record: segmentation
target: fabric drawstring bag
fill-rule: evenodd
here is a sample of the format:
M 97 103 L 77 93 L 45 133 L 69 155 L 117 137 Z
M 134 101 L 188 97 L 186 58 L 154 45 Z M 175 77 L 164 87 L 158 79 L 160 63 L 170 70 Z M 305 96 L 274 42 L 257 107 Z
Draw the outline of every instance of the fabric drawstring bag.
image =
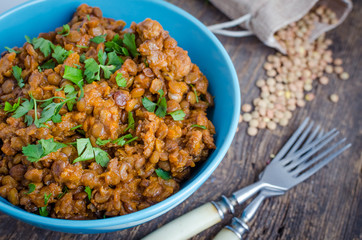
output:
M 330 9 L 336 14 L 338 21 L 330 24 L 318 23 L 310 36 L 310 41 L 313 41 L 325 32 L 334 28 L 344 21 L 352 8 L 352 4 L 351 0 L 266 0 L 210 0 L 214 5 L 230 18 L 235 20 L 229 22 L 208 26 L 213 33 L 234 37 L 242 37 L 255 35 L 267 46 L 275 48 L 285 54 L 285 50 L 274 37 L 274 34 L 280 29 L 293 22 L 296 22 L 309 12 L 316 4 L 324 5 Z M 246 29 L 246 31 L 232 31 L 225 29 L 239 25 Z

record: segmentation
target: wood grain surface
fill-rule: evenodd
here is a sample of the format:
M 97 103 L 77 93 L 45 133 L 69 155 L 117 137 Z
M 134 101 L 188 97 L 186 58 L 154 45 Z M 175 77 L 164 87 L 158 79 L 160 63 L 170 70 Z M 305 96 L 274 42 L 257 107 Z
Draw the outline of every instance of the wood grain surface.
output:
M 316 98 L 301 109 L 296 110 L 290 124 L 273 132 L 266 130 L 262 131 L 255 137 L 246 136 L 246 124 L 242 123 L 225 158 L 213 174 L 202 187 L 184 202 L 166 214 L 143 225 L 130 229 L 106 234 L 80 235 L 61 233 L 44 230 L 23 223 L 0 213 L 0 240 L 21 239 L 50 239 L 54 240 L 81 239 L 101 240 L 110 239 L 139 239 L 171 220 L 208 201 L 217 200 L 221 194 L 229 195 L 234 191 L 255 181 L 269 159 L 270 153 L 276 153 L 293 131 L 306 116 L 310 116 L 326 129 L 337 128 L 354 146 L 305 182 L 290 190 L 286 195 L 268 200 L 264 203 L 251 227 L 251 231 L 246 238 L 250 239 L 320 239 L 336 240 L 362 239 L 362 133 L 362 65 L 362 1 L 355 1 L 353 11 L 343 24 L 328 34 L 334 43 L 332 47 L 335 56 L 344 59 L 344 67 L 351 76 L 348 81 L 342 81 L 333 76 L 328 86 L 316 86 Z M 254 37 L 242 38 L 234 38 L 218 37 L 229 53 L 237 71 L 242 95 L 242 103 L 249 102 L 259 94 L 254 82 L 265 75 L 261 67 L 267 55 L 275 51 L 265 46 Z M 203 0 L 174 1 L 169 1 L 184 9 L 199 19 L 206 25 L 210 25 L 228 20 L 225 16 L 209 3 Z M 210 239 L 231 219 L 229 217 L 221 223 L 197 235 L 192 239 Z M 328 96 L 333 93 L 337 93 L 341 99 L 336 104 L 329 101 Z M 238 216 L 243 208 L 238 208 Z

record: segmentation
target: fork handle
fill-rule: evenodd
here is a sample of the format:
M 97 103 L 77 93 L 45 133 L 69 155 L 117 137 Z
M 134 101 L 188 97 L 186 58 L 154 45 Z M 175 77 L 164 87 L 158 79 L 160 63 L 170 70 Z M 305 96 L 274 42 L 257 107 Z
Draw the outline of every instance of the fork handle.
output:
M 176 219 L 158 229 L 142 239 L 145 240 L 164 240 L 168 239 L 179 240 L 186 240 L 212 226 L 221 221 L 222 217 L 217 208 L 213 204 L 209 202 L 199 207 Z

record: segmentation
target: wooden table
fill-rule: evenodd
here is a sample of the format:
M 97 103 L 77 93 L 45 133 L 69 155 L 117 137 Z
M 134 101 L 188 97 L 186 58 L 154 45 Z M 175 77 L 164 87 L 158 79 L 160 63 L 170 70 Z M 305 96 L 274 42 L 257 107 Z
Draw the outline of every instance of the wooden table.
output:
M 275 132 L 262 131 L 255 137 L 246 136 L 246 124 L 242 123 L 226 156 L 215 172 L 200 189 L 184 202 L 166 214 L 143 225 L 127 230 L 112 233 L 91 235 L 77 235 L 53 232 L 33 227 L 0 213 L 0 239 L 92 239 L 96 240 L 111 239 L 138 239 L 173 219 L 210 200 L 217 200 L 221 194 L 229 195 L 235 190 L 252 183 L 265 166 L 271 153 L 276 153 L 305 116 L 310 116 L 327 129 L 335 127 L 354 144 L 352 148 L 304 183 L 296 187 L 283 196 L 268 200 L 264 203 L 251 227 L 248 239 L 362 239 L 362 136 L 361 132 L 362 112 L 362 79 L 362 42 L 361 31 L 362 1 L 355 2 L 354 10 L 343 24 L 327 35 L 334 41 L 332 48 L 335 56 L 344 58 L 344 67 L 351 76 L 348 81 L 342 81 L 333 76 L 328 86 L 317 86 L 315 100 L 307 104 L 305 108 L 296 110 L 291 122 L 287 127 L 279 128 Z M 238 73 L 243 103 L 249 102 L 259 94 L 254 82 L 265 75 L 261 67 L 267 55 L 275 51 L 263 45 L 256 37 L 242 38 L 233 38 L 219 37 L 221 42 L 229 53 Z M 189 12 L 207 25 L 227 21 L 226 17 L 208 2 L 203 0 L 174 1 L 172 2 Z M 212 227 L 192 239 L 210 239 L 230 220 L 230 216 L 224 222 Z M 341 100 L 336 104 L 329 101 L 328 96 L 333 93 L 337 93 Z M 238 212 L 239 216 L 242 208 Z

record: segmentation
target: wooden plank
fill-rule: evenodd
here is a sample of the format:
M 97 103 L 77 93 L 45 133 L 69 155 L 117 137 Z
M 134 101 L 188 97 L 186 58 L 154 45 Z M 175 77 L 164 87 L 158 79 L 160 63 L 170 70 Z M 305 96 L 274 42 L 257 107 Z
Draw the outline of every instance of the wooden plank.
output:
M 223 161 L 204 185 L 188 199 L 176 208 L 160 217 L 138 227 L 113 233 L 89 235 L 79 235 L 53 232 L 36 228 L 13 219 L 0 213 L 0 239 L 53 239 L 57 240 L 76 239 L 80 240 L 87 239 L 138 239 L 180 215 L 210 200 L 217 200 L 221 194 L 229 195 L 235 190 L 254 182 L 268 160 L 271 153 L 276 153 L 292 132 L 306 116 L 310 116 L 328 130 L 335 127 L 354 144 L 352 148 L 307 181 L 289 192 L 284 196 L 267 200 L 263 205 L 252 226 L 248 239 L 362 239 L 362 157 L 361 153 L 362 139 L 361 101 L 362 73 L 361 63 L 362 51 L 362 24 L 359 19 L 362 14 L 362 2 L 357 1 L 351 14 L 343 24 L 327 35 L 334 41 L 332 48 L 335 55 L 344 59 L 344 67 L 351 76 L 349 81 L 340 81 L 335 76 L 331 77 L 331 83 L 327 86 L 318 86 L 316 90 L 316 99 L 305 107 L 296 111 L 290 124 L 273 132 L 266 130 L 261 132 L 255 137 L 250 137 L 245 134 L 247 124 L 241 124 L 232 145 Z M 274 51 L 264 46 L 255 37 L 241 38 L 218 37 L 232 58 L 239 77 L 243 103 L 249 102 L 260 93 L 254 85 L 257 79 L 265 76 L 261 66 L 266 56 Z M 208 25 L 229 20 L 207 1 L 196 0 L 181 1 L 172 0 L 171 2 L 181 7 Z M 212 227 L 192 239 L 211 239 L 230 219 L 230 215 L 224 222 Z M 327 99 L 331 93 L 337 93 L 341 100 L 335 105 Z M 238 207 L 239 216 L 243 207 Z

